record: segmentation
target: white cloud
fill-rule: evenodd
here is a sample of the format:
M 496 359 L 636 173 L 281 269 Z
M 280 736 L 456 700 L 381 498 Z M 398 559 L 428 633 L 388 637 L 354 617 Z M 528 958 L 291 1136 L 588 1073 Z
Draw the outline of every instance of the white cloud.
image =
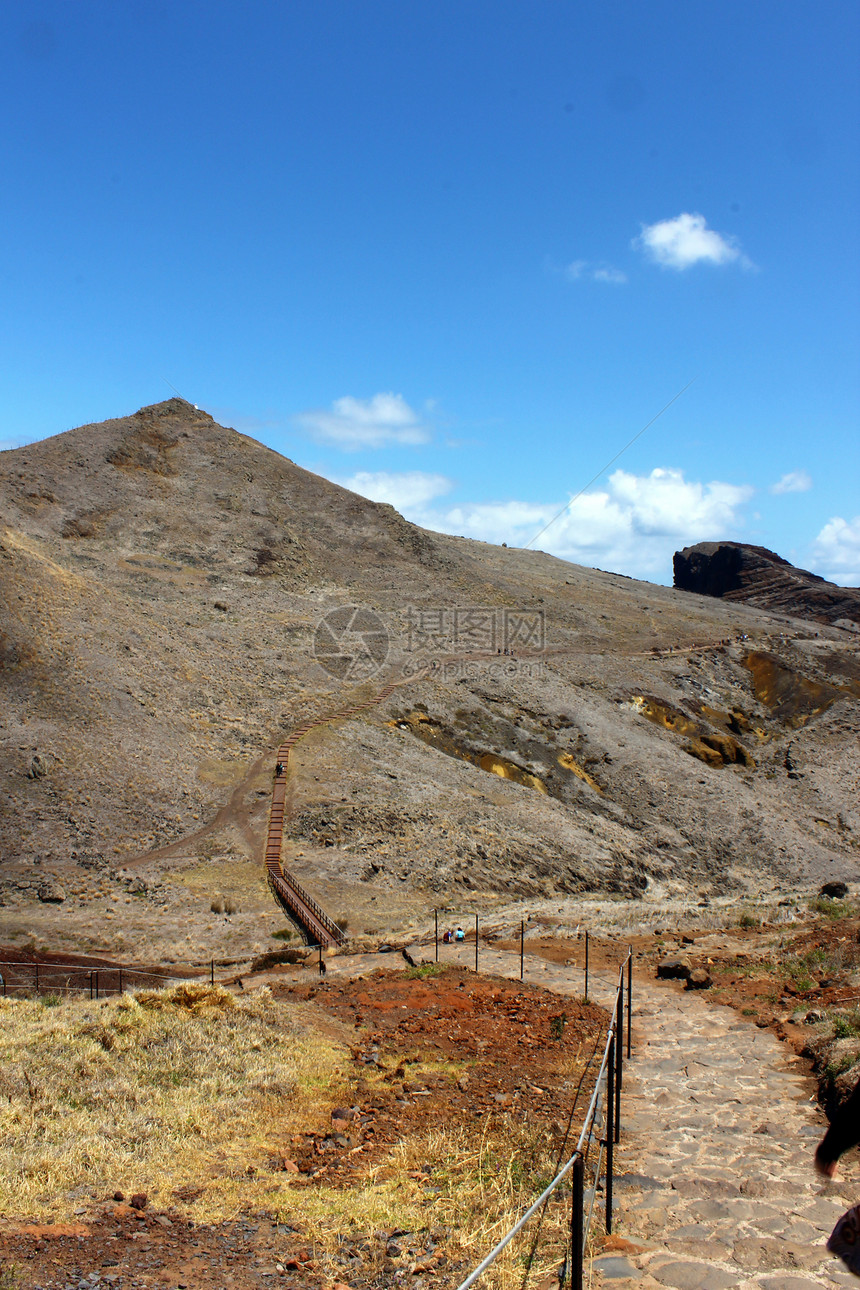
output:
M 593 280 L 616 285 L 625 284 L 628 280 L 627 275 L 622 271 L 610 265 L 601 265 L 594 268 L 592 275 Z
M 605 487 L 579 496 L 538 541 L 536 547 L 574 562 L 618 571 L 637 577 L 671 581 L 672 555 L 679 547 L 704 540 L 741 536 L 743 528 L 743 507 L 753 494 L 753 488 L 716 481 L 705 483 L 685 479 L 681 470 L 659 468 L 641 477 L 619 469 L 610 476 Z M 390 501 L 412 521 L 428 529 L 511 546 L 524 546 L 559 512 L 563 498 L 542 504 L 517 500 L 433 505 L 453 485 L 446 477 L 414 472 L 383 474 L 357 474 L 352 481 L 339 481 L 377 500 Z
M 813 568 L 829 580 L 843 586 L 860 587 L 860 514 L 849 521 L 837 516 L 828 521 L 816 538 L 813 549 Z
M 812 478 L 804 469 L 784 474 L 779 481 L 769 487 L 772 494 L 777 495 L 809 491 L 813 486 Z
M 378 448 L 393 444 L 417 445 L 427 442 L 430 436 L 417 415 L 399 394 L 383 391 L 366 400 L 345 396 L 334 401 L 331 410 L 311 410 L 297 415 L 295 421 L 316 440 L 332 444 L 345 450 L 356 450 L 362 448 Z
M 573 280 L 588 280 L 617 285 L 625 284 L 628 280 L 624 272 L 604 262 L 595 263 L 584 260 L 576 260 L 567 266 L 565 272 L 567 277 Z
M 741 251 L 735 239 L 708 228 L 705 218 L 701 214 L 685 212 L 673 218 L 642 226 L 642 232 L 632 243 L 634 249 L 642 250 L 650 259 L 664 267 L 683 270 L 701 262 L 720 265 L 738 262 L 745 268 L 753 268 L 752 263 Z
M 453 481 L 443 475 L 419 471 L 395 472 L 371 472 L 361 471 L 348 478 L 336 480 L 341 485 L 371 500 L 390 504 L 400 511 L 412 510 L 448 493 L 453 486 Z

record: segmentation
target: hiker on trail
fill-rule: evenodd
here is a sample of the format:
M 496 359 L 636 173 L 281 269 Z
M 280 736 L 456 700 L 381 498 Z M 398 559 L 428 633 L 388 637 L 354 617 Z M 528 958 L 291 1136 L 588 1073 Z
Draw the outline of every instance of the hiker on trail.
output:
M 860 1081 L 858 1081 L 847 1100 L 836 1112 L 824 1137 L 817 1147 L 815 1155 L 815 1169 L 829 1180 L 837 1177 L 837 1161 L 846 1151 L 860 1143 Z M 827 1249 L 841 1260 L 856 1277 L 860 1277 L 860 1206 L 854 1206 L 839 1218 L 826 1244 Z
M 453 936 L 452 932 L 449 930 L 445 930 L 443 937 L 443 943 L 448 944 L 452 942 Z
M 461 942 L 465 940 L 465 933 L 461 926 L 458 925 L 455 934 L 455 939 L 457 942 Z
M 818 1146 L 815 1155 L 815 1167 L 817 1172 L 828 1178 L 834 1178 L 836 1174 L 837 1161 L 844 1153 L 860 1141 L 860 1081 L 858 1081 L 848 1099 L 835 1114 L 824 1137 Z
M 282 762 L 278 761 L 275 768 L 275 773 L 276 777 L 280 777 L 283 773 L 284 767 Z

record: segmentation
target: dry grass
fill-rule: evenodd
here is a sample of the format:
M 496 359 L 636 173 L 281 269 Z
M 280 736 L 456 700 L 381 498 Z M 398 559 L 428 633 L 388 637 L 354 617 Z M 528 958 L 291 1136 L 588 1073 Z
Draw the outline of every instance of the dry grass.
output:
M 362 1241 L 375 1231 L 396 1229 L 415 1234 L 415 1259 L 420 1262 L 430 1229 L 447 1257 L 464 1265 L 479 1262 L 553 1177 L 557 1148 L 543 1124 L 503 1114 L 416 1131 L 395 1144 L 351 1186 L 301 1179 L 269 1168 L 270 1157 L 290 1154 L 290 1139 L 299 1131 L 328 1127 L 330 1110 L 345 1092 L 349 1051 L 314 1032 L 312 1010 L 297 1021 L 297 1006 L 280 1004 L 265 990 L 241 999 L 222 989 L 187 983 L 166 991 L 148 991 L 97 1002 L 0 1001 L 0 1190 L 8 1216 L 69 1218 L 76 1207 L 109 1198 L 115 1190 L 148 1192 L 152 1205 L 176 1208 L 198 1221 L 215 1221 L 261 1211 L 299 1228 L 320 1263 L 338 1279 L 337 1253 L 344 1238 Z M 540 1240 L 529 1283 L 562 1262 L 568 1237 L 569 1201 L 560 1191 L 540 1222 Z M 486 1290 L 517 1290 L 539 1222 L 534 1219 L 485 1276 Z M 386 1249 L 366 1240 L 367 1259 L 383 1261 Z M 447 1063 L 426 1063 L 426 1069 L 441 1070 Z
M 478 1263 L 505 1234 L 555 1175 L 555 1156 L 546 1128 L 495 1116 L 474 1124 L 440 1126 L 400 1141 L 383 1161 L 370 1168 L 360 1189 L 344 1191 L 322 1185 L 300 1193 L 302 1234 L 312 1242 L 322 1263 L 325 1251 L 334 1251 L 342 1237 L 356 1239 L 375 1230 L 397 1229 L 408 1234 L 444 1231 L 445 1256 L 465 1266 Z M 536 1215 L 481 1279 L 487 1290 L 515 1290 L 521 1285 L 533 1238 L 541 1231 L 529 1278 L 532 1286 L 563 1261 L 569 1236 L 569 1192 L 562 1186 L 548 1206 L 542 1221 Z M 296 1222 L 296 1197 L 283 1193 L 269 1202 L 280 1218 Z M 397 1242 L 402 1246 L 410 1244 L 408 1235 Z
M 169 990 L 127 995 L 99 1002 L 66 1002 L 48 1008 L 39 1000 L 3 1000 L 0 1015 L 0 1185 L 6 1214 L 67 1217 L 75 1207 L 116 1191 L 146 1191 L 156 1205 L 176 1204 L 176 1193 L 203 1191 L 198 1201 L 179 1207 L 212 1219 L 234 1215 L 254 1201 L 261 1183 L 247 1174 L 284 1148 L 292 1132 L 324 1121 L 344 1081 L 345 1053 L 262 991 L 240 1000 L 221 988 L 185 984 Z

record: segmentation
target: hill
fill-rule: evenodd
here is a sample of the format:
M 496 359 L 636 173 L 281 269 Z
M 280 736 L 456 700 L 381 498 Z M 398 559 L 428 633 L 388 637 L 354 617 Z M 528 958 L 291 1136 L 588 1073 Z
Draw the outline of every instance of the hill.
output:
M 680 589 L 755 605 L 762 608 L 839 626 L 860 632 L 860 590 L 840 587 L 806 570 L 795 567 L 775 553 L 763 547 L 731 542 L 704 542 L 674 554 L 674 583 Z
M 860 684 L 856 638 L 848 631 L 568 564 L 547 555 L 434 534 L 311 473 L 176 398 L 0 455 L 0 767 L 8 798 L 0 824 L 0 936 L 15 943 L 118 950 L 147 943 L 155 957 L 206 958 L 261 949 L 284 920 L 266 891 L 262 858 L 275 749 L 296 725 L 398 685 L 385 701 L 358 719 L 314 730 L 294 751 L 286 863 L 333 914 L 348 916 L 352 930 L 386 931 L 425 919 L 432 906 L 554 910 L 588 893 L 660 902 L 858 874 L 857 707 Z M 363 618 L 349 614 L 322 621 L 343 606 L 360 606 Z

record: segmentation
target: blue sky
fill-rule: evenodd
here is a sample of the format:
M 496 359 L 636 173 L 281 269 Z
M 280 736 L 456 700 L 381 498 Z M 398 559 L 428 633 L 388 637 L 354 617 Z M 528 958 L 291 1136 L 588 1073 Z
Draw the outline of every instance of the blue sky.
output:
M 9 447 L 170 397 L 170 385 L 223 421 L 254 435 L 305 466 L 387 502 L 428 527 L 522 546 L 691 380 L 695 383 L 539 538 L 538 547 L 590 565 L 671 582 L 671 552 L 690 542 L 727 536 L 761 544 L 842 583 L 860 584 L 858 157 L 860 9 L 855 2 L 576 4 L 553 0 L 355 0 L 50 2 L 7 0 L 0 10 L 2 311 L 0 315 L 0 445 Z

